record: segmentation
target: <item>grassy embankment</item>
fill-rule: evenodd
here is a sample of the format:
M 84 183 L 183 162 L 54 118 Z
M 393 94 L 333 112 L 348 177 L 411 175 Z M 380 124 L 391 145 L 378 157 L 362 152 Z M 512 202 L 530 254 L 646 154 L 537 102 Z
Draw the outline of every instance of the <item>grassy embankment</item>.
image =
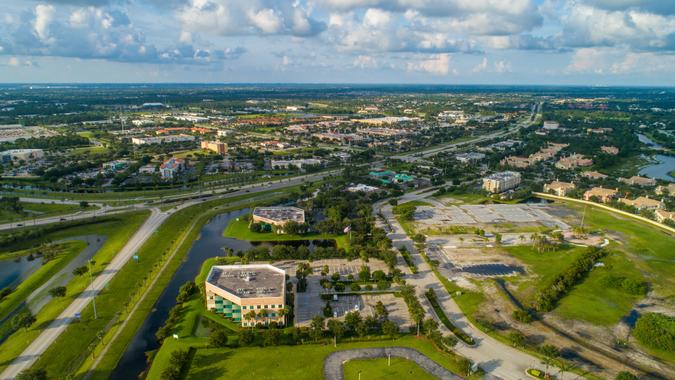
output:
M 251 207 L 254 202 L 275 202 L 297 188 L 293 187 L 286 189 L 254 194 L 248 194 L 233 198 L 206 202 L 184 209 L 172 215 L 142 247 L 139 253 L 144 263 L 143 279 L 132 289 L 126 290 L 126 301 L 113 321 L 99 342 L 95 340 L 95 331 L 87 332 L 92 343 L 89 349 L 93 351 L 93 356 L 73 358 L 73 366 L 53 368 L 51 371 L 55 373 L 71 373 L 76 370 L 76 376 L 84 375 L 92 367 L 94 357 L 106 353 L 92 373 L 92 379 L 101 379 L 108 378 L 136 332 L 152 309 L 155 303 L 179 266 L 194 241 L 198 238 L 201 228 L 209 219 L 218 214 L 246 207 Z M 49 349 L 55 357 L 69 343 L 69 339 L 76 339 L 78 335 L 77 329 L 73 331 L 67 331 L 57 343 Z M 110 288 L 115 288 L 127 281 L 127 268 L 137 263 L 129 263 L 124 267 L 122 272 L 111 281 Z M 122 331 L 118 330 L 124 320 L 128 320 Z M 161 270 L 165 262 L 167 267 Z M 138 307 L 131 314 L 134 306 Z
M 93 258 L 97 262 L 93 267 L 93 273 L 100 273 L 114 256 L 131 237 L 148 216 L 148 212 L 143 211 L 103 218 L 95 223 L 87 225 L 80 225 L 69 228 L 64 228 L 36 239 L 37 243 L 47 240 L 55 240 L 74 236 L 92 234 L 104 234 L 108 237 L 106 241 Z M 89 284 L 89 276 L 76 276 L 67 284 L 67 296 L 53 299 L 46 304 L 36 316 L 37 321 L 29 328 L 16 331 L 0 346 L 0 372 L 13 360 L 52 322 L 57 318 L 60 314 Z M 61 353 L 65 356 L 83 345 L 82 341 L 76 340 L 67 349 L 63 349 Z
M 23 212 L 16 212 L 8 210 L 0 210 L 0 223 L 17 222 L 27 220 L 38 219 L 55 216 L 74 213 L 80 211 L 88 211 L 93 210 L 96 206 L 80 207 L 79 205 L 63 204 L 56 204 L 48 203 L 50 200 L 45 200 L 46 203 L 37 203 L 19 202 L 23 208 Z
M 272 232 L 254 232 L 249 229 L 249 222 L 244 217 L 230 222 L 223 232 L 223 236 L 248 241 L 282 241 L 305 240 L 335 240 L 337 248 L 343 248 L 348 250 L 349 244 L 348 234 L 340 235 L 317 233 L 312 233 L 300 235 L 282 234 L 276 234 Z
M 32 292 L 41 286 L 48 280 L 57 273 L 83 250 L 86 246 L 86 242 L 80 241 L 71 241 L 57 244 L 50 248 L 56 256 L 41 266 L 33 273 L 16 287 L 13 292 L 0 302 L 0 320 L 2 320 L 21 304 Z M 36 257 L 35 260 L 42 260 L 42 257 Z

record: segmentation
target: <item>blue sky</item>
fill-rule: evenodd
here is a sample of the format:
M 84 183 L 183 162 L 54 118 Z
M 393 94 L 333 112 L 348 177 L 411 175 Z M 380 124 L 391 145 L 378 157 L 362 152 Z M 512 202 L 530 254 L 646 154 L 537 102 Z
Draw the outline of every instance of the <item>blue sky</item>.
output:
M 675 1 L 649 0 L 328 0 L 4 0 L 0 15 L 0 82 L 243 82 L 517 84 L 658 85 L 675 85 Z

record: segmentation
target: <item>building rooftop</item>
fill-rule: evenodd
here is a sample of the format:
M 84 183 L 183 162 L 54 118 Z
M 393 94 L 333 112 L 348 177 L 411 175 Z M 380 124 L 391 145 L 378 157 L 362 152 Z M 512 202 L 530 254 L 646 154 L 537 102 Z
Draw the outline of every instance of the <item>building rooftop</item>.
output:
M 253 211 L 253 216 L 267 219 L 280 222 L 293 220 L 299 223 L 304 223 L 305 219 L 304 214 L 304 210 L 296 207 L 256 207 Z
M 512 171 L 502 171 L 504 172 L 499 172 L 488 175 L 490 176 L 485 177 L 485 179 L 492 180 L 503 180 L 512 178 L 516 177 L 520 178 L 520 173 Z
M 250 265 L 236 265 L 214 266 L 211 269 L 207 277 L 207 282 L 240 298 L 278 297 L 283 296 L 285 284 L 285 271 L 268 264 L 252 264 Z

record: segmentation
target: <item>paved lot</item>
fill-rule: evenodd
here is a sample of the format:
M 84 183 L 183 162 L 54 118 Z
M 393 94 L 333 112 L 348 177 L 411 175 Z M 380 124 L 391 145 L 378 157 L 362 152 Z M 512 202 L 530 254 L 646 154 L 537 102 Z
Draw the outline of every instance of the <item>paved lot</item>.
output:
M 546 205 L 518 204 L 495 204 L 491 205 L 480 205 L 444 206 L 440 205 L 430 206 L 419 206 L 415 214 L 415 221 L 424 227 L 436 227 L 446 225 L 463 225 L 486 224 L 509 223 L 539 223 L 547 227 L 556 228 L 560 228 L 566 230 L 570 228 L 566 223 L 548 213 Z

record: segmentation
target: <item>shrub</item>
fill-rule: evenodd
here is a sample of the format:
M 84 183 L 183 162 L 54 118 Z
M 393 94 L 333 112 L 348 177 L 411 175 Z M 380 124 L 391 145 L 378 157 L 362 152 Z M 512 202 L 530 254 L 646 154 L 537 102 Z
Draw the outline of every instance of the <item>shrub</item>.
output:
M 49 290 L 49 294 L 53 297 L 64 297 L 66 294 L 66 287 L 64 286 L 57 286 L 59 287 L 55 287 Z
M 626 371 L 621 371 L 623 372 L 620 372 L 616 375 L 615 380 L 638 380 L 638 377 L 631 373 Z
M 533 319 L 532 315 L 526 310 L 518 309 L 513 312 L 512 317 L 516 320 L 523 323 L 530 323 Z
M 360 285 L 356 283 L 352 283 L 350 286 L 350 289 L 353 291 L 359 291 L 361 290 L 361 286 Z
M 663 314 L 653 313 L 648 313 L 643 315 L 637 320 L 633 335 L 643 344 L 650 347 L 671 352 L 675 351 L 675 318 Z
M 220 329 L 215 329 L 217 330 L 212 331 L 210 335 L 209 336 L 209 345 L 213 347 L 226 347 L 228 342 L 228 337 L 226 333 Z

